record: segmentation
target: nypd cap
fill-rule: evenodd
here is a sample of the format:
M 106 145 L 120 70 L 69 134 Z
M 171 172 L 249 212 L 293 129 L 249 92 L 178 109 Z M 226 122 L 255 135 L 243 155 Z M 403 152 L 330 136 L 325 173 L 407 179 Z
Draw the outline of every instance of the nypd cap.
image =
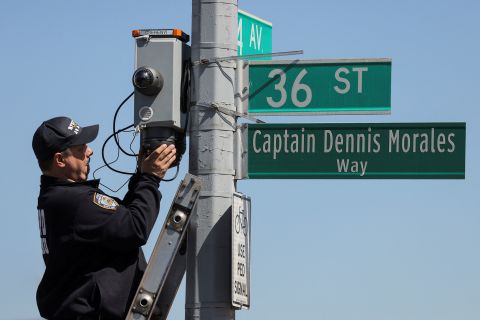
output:
M 66 117 L 56 117 L 49 120 L 45 121 L 39 126 L 34 134 L 32 141 L 32 147 L 36 157 L 39 161 L 51 159 L 55 153 L 64 151 L 71 146 L 85 144 L 92 142 L 97 136 L 99 128 L 98 124 L 81 128 L 73 119 Z

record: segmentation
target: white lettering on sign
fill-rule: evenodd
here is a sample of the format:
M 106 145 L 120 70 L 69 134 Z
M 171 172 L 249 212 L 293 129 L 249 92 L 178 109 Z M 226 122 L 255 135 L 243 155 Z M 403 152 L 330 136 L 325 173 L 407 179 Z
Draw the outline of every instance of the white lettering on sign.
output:
M 337 159 L 337 164 L 338 172 L 343 172 L 348 173 L 346 172 L 358 173 L 360 172 L 360 176 L 364 176 L 366 172 L 368 161 L 352 161 L 349 159 Z M 360 171 L 359 170 L 360 167 Z
M 255 130 L 253 137 L 253 148 L 255 153 L 271 153 L 274 160 L 276 160 L 279 153 L 315 153 L 315 134 L 304 134 L 305 129 L 303 127 L 300 134 L 294 133 L 290 134 L 286 128 L 283 134 L 264 134 L 263 136 L 261 130 Z
M 340 133 L 334 135 L 331 130 L 325 130 L 324 135 L 324 152 L 327 153 L 331 152 L 333 149 L 338 153 L 372 153 L 370 152 L 376 153 L 380 152 L 380 144 L 379 140 L 381 136 L 380 134 L 371 134 L 371 128 L 368 127 L 367 134 L 362 133 L 350 134 L 344 134 Z
M 292 100 L 293 104 L 297 107 L 303 108 L 309 105 L 312 99 L 312 91 L 310 87 L 308 85 L 300 83 L 301 79 L 307 74 L 307 70 L 306 69 L 302 69 L 302 70 L 298 75 L 295 80 L 293 84 L 292 91 L 291 96 L 292 94 Z M 297 96 L 299 91 L 304 91 L 306 95 L 305 99 L 303 101 L 299 101 Z
M 285 103 L 287 99 L 287 93 L 285 90 L 284 86 L 286 81 L 286 77 L 285 72 L 281 69 L 272 69 L 267 77 L 272 78 L 276 76 L 280 76 L 280 79 L 279 83 L 275 84 L 274 89 L 278 91 L 280 91 L 280 98 L 278 101 L 274 101 L 272 97 L 267 97 L 267 101 L 270 106 L 274 108 L 278 108 L 282 107 Z
M 398 153 L 402 152 L 404 153 L 417 152 L 424 153 L 429 152 L 434 153 L 438 152 L 443 154 L 446 150 L 449 154 L 455 151 L 455 145 L 454 140 L 455 134 L 451 133 L 446 136 L 444 133 L 435 134 L 435 129 L 431 127 L 430 134 L 424 133 L 411 133 L 413 134 L 406 133 L 400 134 L 400 130 L 389 130 L 389 153 L 393 151 Z
M 237 40 L 237 44 L 239 48 L 239 55 L 242 55 L 243 53 L 243 35 L 242 31 L 243 19 L 240 18 L 238 23 Z
M 262 31 L 262 27 L 256 24 L 252 24 L 251 26 L 250 39 L 249 45 L 251 49 L 252 48 L 252 43 L 255 50 L 260 50 L 261 46 Z
M 335 91 L 340 94 L 345 94 L 349 92 L 351 88 L 351 86 L 350 82 L 347 77 L 342 77 L 342 74 L 348 75 L 350 72 L 346 67 L 342 67 L 338 69 L 337 69 L 335 73 L 335 79 L 339 82 L 343 83 L 344 87 L 342 89 L 339 85 L 334 86 Z M 354 67 L 356 68 L 352 68 L 352 71 L 357 73 L 357 93 L 363 93 L 363 72 L 367 72 L 369 68 L 365 67 Z
M 335 86 L 334 88 L 337 93 L 344 94 L 349 92 L 350 88 L 350 83 L 348 79 L 344 78 L 342 78 L 340 74 L 342 73 L 349 74 L 349 70 L 346 68 L 343 67 L 338 69 L 337 70 L 335 73 L 335 79 L 339 82 L 341 82 L 345 84 L 345 86 L 342 90 L 339 86 Z
M 368 71 L 368 69 L 367 67 L 363 67 L 361 68 L 352 68 L 353 71 L 358 73 L 358 83 L 357 87 L 358 87 L 357 93 L 362 93 L 363 91 L 363 73 L 364 71 Z
M 303 108 L 308 106 L 312 100 L 312 89 L 306 84 L 300 82 L 307 73 L 308 73 L 306 69 L 302 69 L 296 77 L 293 84 L 291 91 L 291 96 L 292 102 L 295 107 Z M 274 85 L 274 89 L 280 92 L 280 96 L 279 100 L 275 100 L 270 96 L 266 98 L 269 105 L 274 108 L 279 108 L 283 106 L 287 100 L 287 92 L 285 89 L 285 85 L 287 78 L 284 70 L 280 69 L 272 69 L 267 77 L 272 78 L 279 77 L 279 82 Z M 304 100 L 299 100 L 298 93 L 302 91 L 306 94 Z

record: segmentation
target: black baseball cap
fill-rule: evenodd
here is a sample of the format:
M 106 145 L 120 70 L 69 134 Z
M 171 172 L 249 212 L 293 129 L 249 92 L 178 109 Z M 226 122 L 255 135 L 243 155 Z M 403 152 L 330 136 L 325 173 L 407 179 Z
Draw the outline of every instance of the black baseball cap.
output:
M 97 136 L 99 128 L 98 124 L 81 128 L 73 119 L 66 117 L 56 117 L 42 123 L 37 129 L 33 136 L 32 147 L 38 160 L 47 160 L 52 158 L 55 153 L 64 151 L 71 146 L 85 144 L 92 142 Z

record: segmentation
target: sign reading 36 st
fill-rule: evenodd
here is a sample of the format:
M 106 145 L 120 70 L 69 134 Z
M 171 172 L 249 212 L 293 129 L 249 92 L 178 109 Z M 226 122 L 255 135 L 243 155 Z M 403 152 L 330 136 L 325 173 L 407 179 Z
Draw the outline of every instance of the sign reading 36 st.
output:
M 249 93 L 248 112 L 253 114 L 276 115 L 329 114 L 389 114 L 391 107 L 391 59 L 338 59 L 336 60 L 325 60 L 251 61 L 249 67 Z

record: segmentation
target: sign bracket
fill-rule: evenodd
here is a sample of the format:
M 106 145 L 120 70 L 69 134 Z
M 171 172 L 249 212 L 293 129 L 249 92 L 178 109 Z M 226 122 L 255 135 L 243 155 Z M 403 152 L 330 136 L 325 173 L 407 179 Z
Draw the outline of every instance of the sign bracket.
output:
M 248 179 L 248 138 L 247 134 L 248 126 L 246 123 L 237 127 L 237 129 L 234 134 L 235 143 L 234 146 L 235 176 L 236 180 Z
M 293 50 L 295 51 L 290 51 L 278 52 L 262 54 L 256 54 L 237 56 L 218 57 L 207 59 L 207 58 L 192 62 L 192 66 L 203 64 L 208 64 L 229 61 L 234 61 L 251 59 L 255 59 L 272 57 L 283 56 L 300 55 L 304 53 L 303 50 Z

